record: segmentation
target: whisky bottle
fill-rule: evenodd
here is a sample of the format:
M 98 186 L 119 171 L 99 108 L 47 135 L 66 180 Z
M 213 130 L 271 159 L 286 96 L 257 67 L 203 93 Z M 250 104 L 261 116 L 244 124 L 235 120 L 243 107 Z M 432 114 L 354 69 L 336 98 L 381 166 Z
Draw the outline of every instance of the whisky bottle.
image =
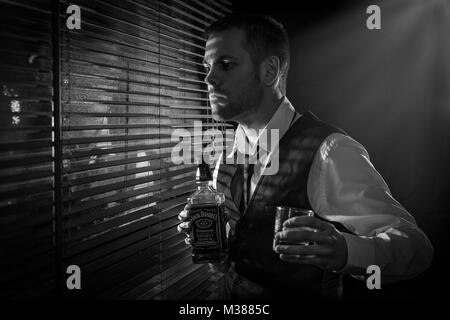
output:
M 224 207 L 225 197 L 223 193 L 219 193 L 213 188 L 211 172 L 208 164 L 202 162 L 197 164 L 196 181 L 198 188 L 188 199 L 189 221 L 191 221 L 192 256 L 192 260 L 194 264 L 223 262 L 227 256 L 227 241 L 225 225 Z

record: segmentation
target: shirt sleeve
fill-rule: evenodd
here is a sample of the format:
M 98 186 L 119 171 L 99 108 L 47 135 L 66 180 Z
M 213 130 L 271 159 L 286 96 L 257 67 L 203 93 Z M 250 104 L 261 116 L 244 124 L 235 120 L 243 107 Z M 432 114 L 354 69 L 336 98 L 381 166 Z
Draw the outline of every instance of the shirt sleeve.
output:
M 318 215 L 327 220 L 341 223 L 354 234 L 343 233 L 348 247 L 348 258 L 347 265 L 340 272 L 354 275 L 362 279 L 361 275 L 365 275 L 367 267 L 371 265 L 380 266 L 382 283 L 388 283 L 414 277 L 428 268 L 431 263 L 433 255 L 433 249 L 429 240 L 422 230 L 418 227 L 415 220 L 392 195 L 386 183 L 371 163 L 367 152 L 363 146 L 353 139 L 340 133 L 336 133 L 327 137 L 321 145 L 313 160 L 308 179 L 308 196 L 313 209 Z

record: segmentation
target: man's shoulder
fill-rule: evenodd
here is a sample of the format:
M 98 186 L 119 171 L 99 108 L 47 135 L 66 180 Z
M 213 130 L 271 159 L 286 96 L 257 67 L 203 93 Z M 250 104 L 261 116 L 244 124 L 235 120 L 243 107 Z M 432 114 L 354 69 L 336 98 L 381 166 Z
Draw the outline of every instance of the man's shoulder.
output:
M 318 138 L 322 140 L 330 135 L 335 133 L 339 133 L 344 135 L 348 135 L 344 130 L 336 126 L 326 122 L 322 120 L 309 110 L 299 114 L 300 115 L 297 120 L 291 127 L 288 131 L 291 131 L 291 136 L 296 137 L 300 136 L 305 137 L 311 137 Z

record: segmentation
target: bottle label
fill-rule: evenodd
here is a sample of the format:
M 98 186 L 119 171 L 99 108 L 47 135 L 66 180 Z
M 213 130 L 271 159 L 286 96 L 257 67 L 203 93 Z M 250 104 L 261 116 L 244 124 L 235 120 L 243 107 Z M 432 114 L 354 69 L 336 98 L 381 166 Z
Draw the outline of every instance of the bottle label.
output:
M 198 250 L 205 249 L 210 250 L 217 249 L 221 249 L 221 232 L 220 228 L 221 206 L 213 205 L 209 206 L 205 205 L 197 206 L 193 205 L 190 209 L 190 214 L 192 225 L 193 247 Z

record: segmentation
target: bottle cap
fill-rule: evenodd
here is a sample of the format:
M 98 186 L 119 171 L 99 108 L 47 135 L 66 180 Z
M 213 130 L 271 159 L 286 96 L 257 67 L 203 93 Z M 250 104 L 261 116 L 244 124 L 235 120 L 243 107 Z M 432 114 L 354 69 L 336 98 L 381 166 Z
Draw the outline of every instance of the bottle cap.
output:
M 197 181 L 208 181 L 212 180 L 212 177 L 209 165 L 202 161 L 197 163 L 196 180 Z

